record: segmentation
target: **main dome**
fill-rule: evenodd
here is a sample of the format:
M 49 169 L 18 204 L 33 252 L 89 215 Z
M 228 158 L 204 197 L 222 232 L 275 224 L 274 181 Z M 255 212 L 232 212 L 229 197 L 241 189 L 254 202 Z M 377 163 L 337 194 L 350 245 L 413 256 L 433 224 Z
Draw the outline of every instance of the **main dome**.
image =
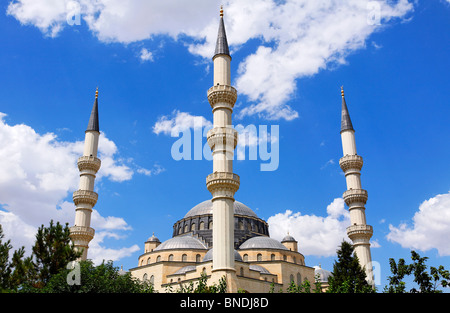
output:
M 201 215 L 205 215 L 212 214 L 212 202 L 211 200 L 207 200 L 200 203 L 195 206 L 190 210 L 187 213 L 184 217 L 185 218 Z M 254 211 L 253 211 L 248 207 L 242 203 L 238 201 L 234 201 L 234 214 L 253 217 L 258 218 L 258 217 Z

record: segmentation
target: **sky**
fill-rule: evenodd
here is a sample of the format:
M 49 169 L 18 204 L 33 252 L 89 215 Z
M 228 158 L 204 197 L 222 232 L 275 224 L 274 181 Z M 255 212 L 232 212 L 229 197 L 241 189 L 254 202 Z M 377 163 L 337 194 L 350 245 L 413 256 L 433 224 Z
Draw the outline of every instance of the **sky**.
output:
M 342 195 L 346 188 L 345 178 L 339 166 L 342 150 L 340 135 L 341 90 L 344 85 L 346 101 L 355 130 L 357 150 L 364 160 L 361 176 L 362 186 L 369 194 L 366 210 L 367 223 L 375 228 L 371 243 L 372 260 L 379 263 L 379 287 L 383 287 L 390 272 L 389 258 L 409 260 L 412 248 L 428 258 L 428 265 L 450 267 L 450 105 L 449 58 L 450 0 L 313 1 L 299 0 L 226 1 L 196 0 L 191 1 L 103 0 L 7 0 L 0 3 L 0 224 L 16 250 L 22 245 L 30 253 L 37 227 L 52 220 L 73 225 L 75 212 L 71 194 L 78 189 L 79 175 L 76 163 L 83 150 L 84 137 L 97 86 L 99 91 L 100 141 L 98 154 L 103 163 L 94 184 L 99 198 L 92 215 L 92 226 L 96 231 L 87 256 L 98 263 L 108 259 L 127 270 L 136 266 L 146 240 L 154 233 L 162 242 L 172 237 L 172 225 L 197 204 L 212 197 L 205 186 L 205 177 L 213 171 L 204 134 L 212 124 L 212 112 L 205 93 L 213 85 L 213 55 L 219 20 L 219 8 L 223 3 L 225 24 L 232 57 L 231 78 L 239 96 L 233 111 L 233 126 L 241 131 L 233 169 L 242 180 L 235 197 L 268 223 L 271 237 L 280 240 L 289 232 L 296 240 L 307 265 L 332 269 L 338 247 L 346 235 L 350 220 Z

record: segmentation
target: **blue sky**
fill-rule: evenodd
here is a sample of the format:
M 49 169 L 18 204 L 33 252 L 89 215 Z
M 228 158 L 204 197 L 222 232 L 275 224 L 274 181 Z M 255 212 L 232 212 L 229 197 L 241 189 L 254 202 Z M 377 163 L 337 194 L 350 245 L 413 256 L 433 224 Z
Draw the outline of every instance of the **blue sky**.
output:
M 241 186 L 235 197 L 269 222 L 272 238 L 281 239 L 287 228 L 299 242 L 299 250 L 306 255 L 306 265 L 318 265 L 331 270 L 337 246 L 345 236 L 348 217 L 341 198 L 347 186 L 338 162 L 342 154 L 340 136 L 340 86 L 344 85 L 346 100 L 356 133 L 357 151 L 365 159 L 361 177 L 363 187 L 370 194 L 366 209 L 367 222 L 374 227 L 372 258 L 381 264 L 382 286 L 389 273 L 388 258 L 409 258 L 411 248 L 430 258 L 429 264 L 450 267 L 450 252 L 446 240 L 450 235 L 450 160 L 449 51 L 450 2 L 441 0 L 423 1 L 300 1 L 265 1 L 256 6 L 248 1 L 224 1 L 226 28 L 232 54 L 232 83 L 240 92 L 233 116 L 234 125 L 279 126 L 279 137 L 272 141 L 279 146 L 279 167 L 274 171 L 260 171 L 261 159 L 234 161 L 234 171 L 241 176 Z M 205 93 L 212 84 L 212 57 L 217 30 L 219 2 L 197 0 L 186 6 L 175 0 L 159 4 L 139 0 L 131 1 L 127 7 L 121 1 L 4 1 L 0 8 L 0 110 L 3 114 L 0 130 L 0 166 L 4 174 L 0 182 L 0 223 L 15 246 L 31 246 L 37 227 L 53 219 L 73 225 L 74 209 L 70 194 L 79 187 L 76 160 L 82 152 L 84 136 L 97 85 L 99 90 L 102 168 L 96 181 L 99 198 L 93 220 L 96 236 L 89 251 L 96 260 L 111 259 L 126 269 L 135 267 L 145 240 L 154 233 L 163 242 L 171 237 L 173 224 L 196 204 L 210 198 L 204 178 L 212 172 L 212 162 L 205 160 L 173 160 L 171 146 L 179 139 L 171 136 L 173 130 L 192 130 L 194 116 L 210 124 L 213 115 Z

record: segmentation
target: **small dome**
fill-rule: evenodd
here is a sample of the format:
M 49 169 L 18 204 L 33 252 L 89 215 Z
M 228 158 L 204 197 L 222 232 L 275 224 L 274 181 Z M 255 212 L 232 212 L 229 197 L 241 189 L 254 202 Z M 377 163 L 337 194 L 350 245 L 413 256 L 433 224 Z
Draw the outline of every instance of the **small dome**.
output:
M 288 250 L 287 248 L 278 241 L 269 237 L 263 236 L 256 236 L 258 237 L 253 237 L 244 242 L 239 248 L 240 249 L 271 249 Z
M 262 274 L 271 274 L 267 269 L 261 266 L 252 264 L 250 266 L 249 264 L 249 269 L 252 270 L 260 272 Z
M 205 255 L 203 259 L 203 262 L 211 261 L 213 257 L 213 248 L 211 248 Z M 239 253 L 235 250 L 234 249 L 234 254 L 236 262 L 237 261 L 243 261 L 242 258 Z
M 333 274 L 329 271 L 321 268 L 320 264 L 319 266 L 314 266 L 315 270 L 315 276 L 318 275 L 319 275 L 319 281 L 324 283 L 328 282 L 328 278 Z
M 160 242 L 160 241 L 156 236 L 155 238 L 154 232 L 151 237 L 148 238 L 146 242 Z
M 198 239 L 194 237 L 189 235 L 184 235 L 186 236 L 180 236 L 174 237 L 166 241 L 165 241 L 153 250 L 154 251 L 166 250 L 175 249 L 202 249 L 206 250 L 207 249 L 205 245 Z
M 188 272 L 195 271 L 196 269 L 196 267 L 192 265 L 188 266 L 186 266 L 181 268 L 176 271 L 173 275 L 184 274 Z
M 205 215 L 212 214 L 212 202 L 211 200 L 207 200 L 198 204 L 188 211 L 184 218 L 201 215 Z M 254 211 L 253 211 L 248 207 L 242 203 L 238 201 L 234 201 L 234 214 L 242 215 L 247 216 L 254 217 L 258 218 L 258 217 Z
M 281 241 L 281 243 L 286 242 L 298 242 L 293 237 L 289 235 L 289 232 Z

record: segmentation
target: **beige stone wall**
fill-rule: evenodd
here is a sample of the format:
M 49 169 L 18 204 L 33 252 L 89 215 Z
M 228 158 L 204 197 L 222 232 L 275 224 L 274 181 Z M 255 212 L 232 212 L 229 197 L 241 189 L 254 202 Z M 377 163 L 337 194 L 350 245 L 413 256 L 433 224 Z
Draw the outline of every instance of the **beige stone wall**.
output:
M 275 292 L 281 290 L 286 291 L 290 283 L 292 277 L 297 284 L 300 277 L 302 283 L 306 277 L 313 284 L 315 280 L 314 275 L 314 268 L 310 267 L 304 265 L 304 256 L 295 251 L 277 250 L 247 249 L 238 251 L 243 257 L 246 253 L 248 257 L 248 262 L 235 261 L 235 266 L 237 278 L 237 287 L 252 293 L 261 292 L 269 292 L 271 284 L 275 283 Z M 200 278 L 202 271 L 211 278 L 212 270 L 212 261 L 206 262 L 201 262 L 207 250 L 165 250 L 146 253 L 139 257 L 139 266 L 130 270 L 133 276 L 143 281 L 145 273 L 147 279 L 150 280 L 152 276 L 155 289 L 160 292 L 165 292 L 168 286 L 172 285 L 174 291 L 179 287 L 179 283 L 188 284 L 192 281 L 196 282 Z M 188 265 L 192 265 L 196 266 L 196 270 L 182 274 L 175 274 L 179 269 Z M 250 269 L 251 264 L 259 265 L 267 269 L 272 274 L 266 274 Z M 186 255 L 186 261 L 182 262 L 182 255 Z M 155 262 L 158 255 L 161 258 L 159 262 Z M 196 262 L 198 254 L 200 257 L 200 262 Z M 258 254 L 262 255 L 258 262 Z M 148 257 L 150 257 L 150 263 L 147 264 Z M 172 255 L 171 262 L 168 258 Z M 272 255 L 276 256 L 274 261 Z M 296 263 L 293 262 L 295 257 Z

